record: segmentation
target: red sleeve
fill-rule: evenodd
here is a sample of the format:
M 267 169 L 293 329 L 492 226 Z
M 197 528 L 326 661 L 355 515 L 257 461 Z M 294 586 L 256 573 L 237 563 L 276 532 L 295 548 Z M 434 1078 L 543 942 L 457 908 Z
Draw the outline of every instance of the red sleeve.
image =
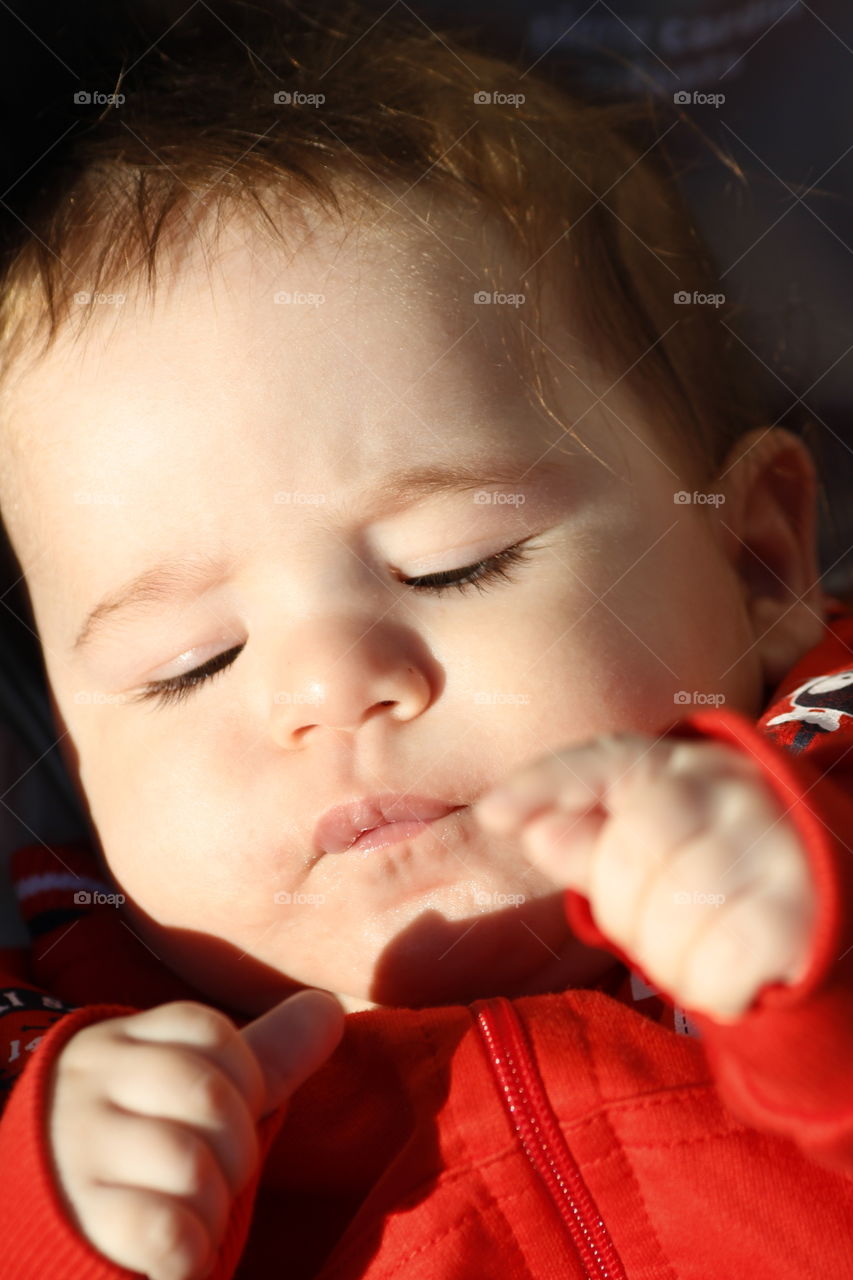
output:
M 740 713 L 719 709 L 696 712 L 668 728 L 669 737 L 714 739 L 751 754 L 800 834 L 816 888 L 818 909 L 807 970 L 796 984 L 765 983 L 741 1018 L 727 1025 L 697 1010 L 686 1009 L 700 1036 L 721 1097 L 732 1112 L 752 1127 L 789 1137 L 815 1162 L 853 1177 L 853 847 L 853 655 L 845 644 L 840 661 L 832 663 L 832 680 L 799 667 L 783 685 L 787 693 L 770 707 L 756 725 Z M 569 924 L 583 942 L 610 950 L 645 980 L 651 981 L 627 954 L 615 946 L 597 929 L 586 897 L 568 889 L 564 906 Z M 770 725 L 780 714 L 789 717 L 777 729 Z M 662 990 L 660 996 L 671 1007 L 673 1000 Z M 813 697 L 806 687 L 809 683 L 818 685 Z
M 43 1035 L 34 1037 L 30 1028 L 28 1050 L 9 1090 L 0 1122 L 0 1273 L 0 1280 L 111 1280 L 141 1275 L 111 1263 L 78 1232 L 66 1214 L 60 1188 L 55 1180 L 46 1133 L 46 1096 L 53 1064 L 69 1038 L 91 1022 L 141 1012 L 133 1007 L 118 1005 L 92 1005 L 61 1014 Z M 260 1171 L 235 1201 L 212 1280 L 231 1280 L 245 1248 L 260 1177 Z M 287 1111 L 282 1107 L 263 1119 L 258 1127 L 263 1163 Z M 0 1040 L 7 1051 L 1 1018 Z M 16 988 L 24 997 L 26 988 Z
M 91 1006 L 68 1013 L 55 1022 L 30 1051 L 10 1093 L 0 1120 L 0 1237 L 4 1240 L 0 1257 L 0 1280 L 62 1280 L 70 1275 L 80 1280 L 107 1280 L 136 1274 L 111 1263 L 80 1235 L 67 1218 L 54 1180 L 45 1133 L 45 1096 L 50 1070 L 55 1058 L 70 1036 L 92 1022 L 137 1011 L 123 1006 Z

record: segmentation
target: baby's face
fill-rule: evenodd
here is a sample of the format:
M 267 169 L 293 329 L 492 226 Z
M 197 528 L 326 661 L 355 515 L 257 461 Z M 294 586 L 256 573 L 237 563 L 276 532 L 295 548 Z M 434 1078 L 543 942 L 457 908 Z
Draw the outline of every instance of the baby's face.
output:
M 593 374 L 555 330 L 547 343 L 558 354 L 563 413 L 607 465 L 590 456 L 538 409 L 502 357 L 495 305 L 476 304 L 475 248 L 454 239 L 450 253 L 426 233 L 417 248 L 390 231 L 386 218 L 383 242 L 347 240 L 323 225 L 292 261 L 235 221 L 210 274 L 196 249 L 158 299 L 104 307 L 80 347 L 63 340 L 19 385 L 11 402 L 16 435 L 31 440 L 19 475 L 29 503 L 9 519 L 40 633 L 66 760 L 86 799 L 99 847 L 128 902 L 126 919 L 155 954 L 213 998 L 256 1013 L 298 983 L 332 989 L 353 1009 L 362 1003 L 436 1003 L 552 989 L 593 980 L 613 959 L 571 938 L 559 891 L 526 862 L 516 842 L 482 834 L 465 807 L 411 839 L 368 852 L 316 853 L 314 825 L 330 806 L 384 792 L 412 792 L 465 806 L 523 762 L 603 731 L 655 731 L 680 716 L 679 689 L 717 695 L 751 715 L 759 709 L 762 683 L 735 574 L 724 552 L 714 509 L 674 503 L 683 475 L 618 386 L 607 398 L 610 414 L 568 369 L 593 385 Z M 403 581 L 473 565 L 524 540 L 526 556 L 508 575 L 438 595 Z M 208 577 L 181 568 L 107 614 L 74 644 L 95 605 L 162 560 L 209 560 Z M 389 477 L 426 467 L 466 468 L 475 483 L 415 496 Z M 174 702 L 143 696 L 147 689 L 237 649 L 230 664 Z

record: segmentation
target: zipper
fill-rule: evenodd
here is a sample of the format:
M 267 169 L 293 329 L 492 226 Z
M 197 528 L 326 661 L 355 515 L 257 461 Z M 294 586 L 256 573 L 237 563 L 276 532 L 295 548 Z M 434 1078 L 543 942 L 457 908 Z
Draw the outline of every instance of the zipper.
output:
M 623 1265 L 557 1121 L 522 1025 L 510 1001 L 502 996 L 475 1003 L 478 1026 L 486 1045 L 490 1064 L 501 1088 L 504 1103 L 523 1150 L 548 1193 L 580 1257 L 586 1280 L 627 1280 Z

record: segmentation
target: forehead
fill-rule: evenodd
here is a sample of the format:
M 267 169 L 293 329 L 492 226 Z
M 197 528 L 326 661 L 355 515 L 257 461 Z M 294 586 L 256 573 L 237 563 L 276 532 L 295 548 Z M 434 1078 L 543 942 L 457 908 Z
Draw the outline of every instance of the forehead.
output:
M 448 252 L 412 219 L 388 218 L 371 224 L 370 215 L 343 228 L 318 214 L 312 219 L 292 215 L 279 243 L 246 218 L 234 213 L 216 233 L 215 249 L 202 228 L 198 239 L 160 256 L 155 298 L 143 291 L 141 281 L 127 293 L 97 294 L 93 302 L 72 309 L 70 322 L 44 360 L 28 365 L 5 392 L 5 414 L 11 425 L 29 428 L 36 414 L 44 427 L 37 433 L 22 429 L 17 436 L 48 453 L 54 440 L 61 440 L 64 454 L 76 445 L 84 448 L 93 433 L 75 429 L 77 416 L 83 407 L 97 418 L 97 406 L 120 391 L 130 409 L 143 410 L 147 401 L 170 402 L 190 386 L 194 397 L 207 386 L 221 394 L 229 372 L 247 358 L 271 375 L 273 367 L 296 379 L 308 360 L 314 371 L 330 363 L 341 375 L 319 389 L 322 395 L 332 394 L 360 358 L 378 385 L 390 365 L 402 378 L 412 369 L 423 375 L 423 350 L 427 344 L 449 346 L 441 327 L 473 288 L 478 250 L 454 228 L 454 248 Z M 384 327 L 398 330 L 393 353 L 375 337 Z M 251 389 L 247 377 L 238 388 L 244 397 Z M 87 280 L 79 278 L 81 297 Z
M 202 237 L 188 246 L 172 270 L 161 270 L 154 298 L 141 290 L 95 304 L 87 331 L 62 333 L 47 356 L 24 373 L 7 398 L 7 418 L 20 445 L 13 485 L 24 497 L 6 520 L 27 581 L 41 638 L 75 635 L 87 610 L 160 561 L 198 556 L 239 565 L 249 554 L 298 557 L 319 528 L 333 536 L 365 508 L 360 497 L 393 471 L 460 464 L 488 476 L 493 463 L 519 456 L 530 464 L 555 453 L 591 465 L 578 441 L 566 439 L 565 426 L 574 426 L 597 460 L 652 496 L 671 478 L 670 491 L 683 486 L 621 380 L 592 367 L 552 304 L 544 347 L 558 372 L 558 421 L 532 399 L 528 369 L 510 356 L 512 332 L 528 322 L 507 307 L 478 305 L 475 296 L 494 282 L 493 263 L 518 268 L 499 231 L 443 208 L 428 210 L 430 225 L 393 218 L 339 225 L 325 219 L 301 220 L 289 229 L 289 251 L 238 217 L 224 224 L 214 248 Z M 429 539 L 441 525 L 431 504 L 432 526 L 420 525 Z
M 237 218 L 223 228 L 213 256 L 202 240 L 185 253 L 179 268 L 159 281 L 155 298 L 129 292 L 124 302 L 100 301 L 82 338 L 63 334 L 43 361 L 22 377 L 7 406 L 18 439 L 27 441 L 19 459 L 28 502 L 10 523 L 27 578 L 31 566 L 57 601 L 83 583 L 101 591 L 165 553 L 184 549 L 188 533 L 215 552 L 240 542 L 264 492 L 305 489 L 354 493 L 380 470 L 480 453 L 486 462 L 509 437 L 526 437 L 537 457 L 534 418 L 520 374 L 505 358 L 501 339 L 506 317 L 474 303 L 490 238 L 446 215 L 432 218 L 440 239 L 416 224 L 392 218 L 346 230 L 323 220 L 295 228 L 289 254 Z M 312 517 L 312 508 L 270 508 L 263 515 L 281 521 Z M 29 541 L 30 566 L 19 548 Z
M 6 398 L 6 415 L 21 426 L 38 414 L 42 430 L 22 433 L 44 453 L 60 440 L 64 456 L 91 443 L 97 432 L 77 430 L 78 415 L 85 409 L 94 428 L 111 400 L 120 397 L 129 413 L 142 414 L 149 405 L 174 405 L 235 392 L 243 400 L 278 377 L 295 388 L 313 376 L 314 395 L 286 408 L 306 415 L 339 395 L 358 413 L 358 403 L 350 401 L 357 383 L 392 402 L 411 392 L 415 398 L 438 384 L 452 389 L 454 374 L 480 375 L 476 395 L 498 399 L 507 389 L 481 370 L 485 360 L 498 377 L 509 370 L 499 351 L 504 309 L 472 307 L 490 256 L 503 252 L 496 227 L 470 229 L 447 207 L 425 220 L 370 209 L 343 227 L 320 214 L 291 216 L 281 244 L 238 212 L 216 229 L 215 248 L 202 229 L 198 238 L 161 254 L 154 298 L 142 289 L 141 280 L 126 293 L 78 291 L 83 301 L 45 359 L 27 368 Z

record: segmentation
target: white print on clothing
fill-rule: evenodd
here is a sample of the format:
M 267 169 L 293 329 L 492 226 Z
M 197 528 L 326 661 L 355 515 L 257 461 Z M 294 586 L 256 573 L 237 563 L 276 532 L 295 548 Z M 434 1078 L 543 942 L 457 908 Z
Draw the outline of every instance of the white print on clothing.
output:
M 766 722 L 767 727 L 793 721 L 816 726 L 818 731 L 835 731 L 841 727 L 843 717 L 853 718 L 853 670 L 845 670 L 831 675 L 814 677 L 799 686 L 787 695 L 793 710 L 774 717 Z
M 635 1002 L 658 994 L 659 989 L 650 985 L 632 970 L 630 974 L 631 994 Z M 672 1011 L 674 1028 L 677 1034 L 689 1035 L 699 1038 L 700 1033 L 696 1027 L 681 1008 L 674 1006 Z

